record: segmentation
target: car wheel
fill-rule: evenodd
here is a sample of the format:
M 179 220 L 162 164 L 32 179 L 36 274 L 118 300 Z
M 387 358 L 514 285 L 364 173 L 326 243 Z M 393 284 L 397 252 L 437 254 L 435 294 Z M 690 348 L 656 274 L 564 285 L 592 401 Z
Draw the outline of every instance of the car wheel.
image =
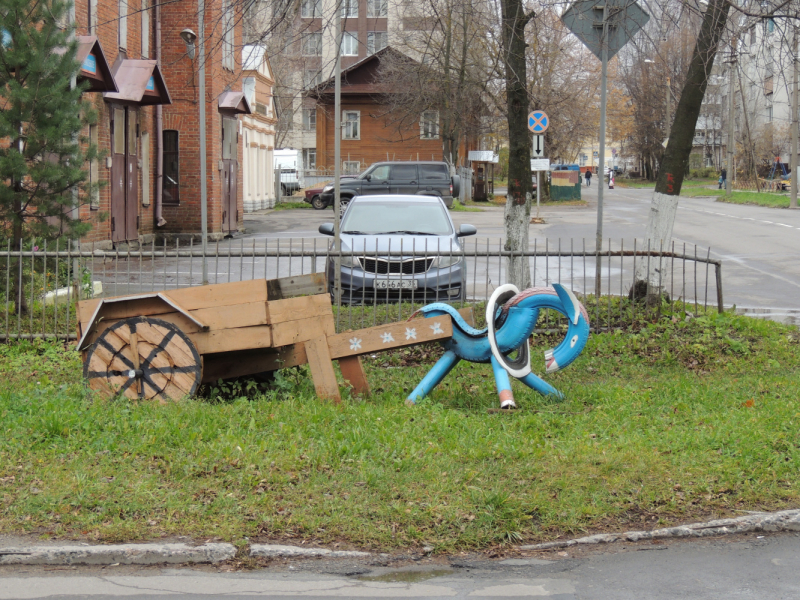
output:
M 312 207 L 317 210 L 321 210 L 325 208 L 326 206 L 325 202 L 321 199 L 320 195 L 316 195 L 312 198 L 311 203 Z
M 344 212 L 348 205 L 351 199 L 349 198 L 340 198 L 340 218 L 344 213 Z M 333 211 L 334 209 L 335 211 L 335 202 L 330 205 Z

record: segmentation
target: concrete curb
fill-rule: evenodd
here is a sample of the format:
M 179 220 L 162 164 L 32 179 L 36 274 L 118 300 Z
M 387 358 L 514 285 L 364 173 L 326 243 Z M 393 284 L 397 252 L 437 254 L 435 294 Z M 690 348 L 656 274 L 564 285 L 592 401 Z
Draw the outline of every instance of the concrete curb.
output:
M 228 560 L 236 555 L 236 547 L 226 543 L 209 543 L 198 546 L 179 544 L 132 544 L 85 546 L 38 546 L 10 548 L 0 548 L 0 565 L 101 565 L 120 564 L 133 565 L 201 563 L 216 563 Z
M 254 558 L 303 557 L 347 558 L 361 558 L 373 556 L 370 552 L 350 551 L 334 551 L 323 548 L 310 548 L 294 546 L 257 544 L 252 544 L 250 550 L 250 556 Z
M 786 531 L 800 531 L 800 508 L 772 513 L 757 513 L 736 518 L 714 520 L 704 523 L 697 523 L 648 531 L 631 531 L 619 534 L 598 534 L 570 540 L 549 542 L 538 544 L 518 546 L 518 550 L 542 550 L 567 547 L 582 544 L 596 544 L 623 541 L 633 542 L 657 539 L 695 537 L 705 537 L 744 533 L 755 531 L 773 532 Z

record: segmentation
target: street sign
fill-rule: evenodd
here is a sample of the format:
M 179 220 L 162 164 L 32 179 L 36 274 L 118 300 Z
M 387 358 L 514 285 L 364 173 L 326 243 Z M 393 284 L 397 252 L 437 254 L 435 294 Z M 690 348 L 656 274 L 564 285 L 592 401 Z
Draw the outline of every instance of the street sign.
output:
M 550 167 L 550 163 L 549 158 L 540 158 L 538 159 L 531 159 L 531 171 L 547 171 Z
M 549 117 L 542 111 L 538 110 L 530 113 L 528 119 L 528 127 L 530 131 L 537 134 L 541 134 L 545 132 L 549 125 Z
M 594 158 L 598 158 L 599 156 L 599 152 L 594 150 L 593 155 Z
M 544 135 L 533 135 L 532 151 L 531 158 L 539 158 L 543 157 L 544 153 Z
M 578 0 L 562 15 L 561 19 L 565 26 L 575 34 L 592 53 L 602 60 L 603 38 L 604 31 L 603 20 L 605 11 L 607 33 L 606 38 L 607 58 L 611 59 L 648 21 L 650 16 L 635 3 L 630 0 L 605 0 L 604 4 L 593 0 Z

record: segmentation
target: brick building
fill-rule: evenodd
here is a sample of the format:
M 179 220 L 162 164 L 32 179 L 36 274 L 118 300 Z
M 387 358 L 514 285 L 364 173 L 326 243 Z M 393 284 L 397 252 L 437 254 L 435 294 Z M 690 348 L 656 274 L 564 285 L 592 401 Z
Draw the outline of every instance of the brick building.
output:
M 91 177 L 106 184 L 80 207 L 81 219 L 94 225 L 82 242 L 104 245 L 135 242 L 146 243 L 156 237 L 198 234 L 200 230 L 200 187 L 198 58 L 191 59 L 179 32 L 188 28 L 197 29 L 198 0 L 183 0 L 164 4 L 149 0 L 76 0 L 76 24 L 82 65 L 81 76 L 94 82 L 92 86 L 98 121 L 87 134 L 107 156 L 89 168 Z M 206 98 L 208 231 L 212 240 L 238 230 L 242 221 L 242 182 L 237 169 L 242 151 L 237 115 L 250 112 L 241 90 L 241 55 L 233 50 L 241 47 L 241 29 L 231 0 L 205 0 L 206 53 Z M 113 83 L 103 82 L 105 64 L 109 65 Z

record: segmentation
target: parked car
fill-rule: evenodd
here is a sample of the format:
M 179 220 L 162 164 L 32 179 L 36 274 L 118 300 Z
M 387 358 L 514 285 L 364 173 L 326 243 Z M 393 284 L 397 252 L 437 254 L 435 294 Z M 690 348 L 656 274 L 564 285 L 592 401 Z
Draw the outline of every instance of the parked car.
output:
M 422 303 L 441 301 L 459 301 L 465 298 L 466 269 L 461 256 L 456 254 L 462 250 L 459 238 L 477 234 L 476 228 L 470 225 L 461 225 L 457 231 L 441 197 L 417 195 L 354 196 L 343 215 L 341 226 L 342 253 L 356 253 L 341 258 L 342 304 L 369 304 L 391 302 L 407 299 Z M 335 261 L 331 253 L 326 266 L 329 291 L 335 302 L 334 289 Z M 334 235 L 334 224 L 325 223 L 319 226 L 319 233 L 330 236 Z
M 436 161 L 407 161 L 405 162 L 380 162 L 372 165 L 357 177 L 349 179 L 340 178 L 340 203 L 343 210 L 354 196 L 369 195 L 404 194 L 438 196 L 448 208 L 452 207 L 454 197 L 460 193 L 460 177 L 450 175 L 448 163 Z M 333 206 L 334 186 L 330 184 L 323 188 L 322 200 Z
M 322 210 L 329 205 L 322 198 L 322 192 L 324 187 L 309 189 L 304 191 L 304 201 L 310 203 L 312 207 L 318 210 Z M 340 181 L 347 179 L 352 179 L 357 176 L 352 175 L 345 175 L 340 178 Z M 333 197 L 331 194 L 331 202 L 333 201 Z

